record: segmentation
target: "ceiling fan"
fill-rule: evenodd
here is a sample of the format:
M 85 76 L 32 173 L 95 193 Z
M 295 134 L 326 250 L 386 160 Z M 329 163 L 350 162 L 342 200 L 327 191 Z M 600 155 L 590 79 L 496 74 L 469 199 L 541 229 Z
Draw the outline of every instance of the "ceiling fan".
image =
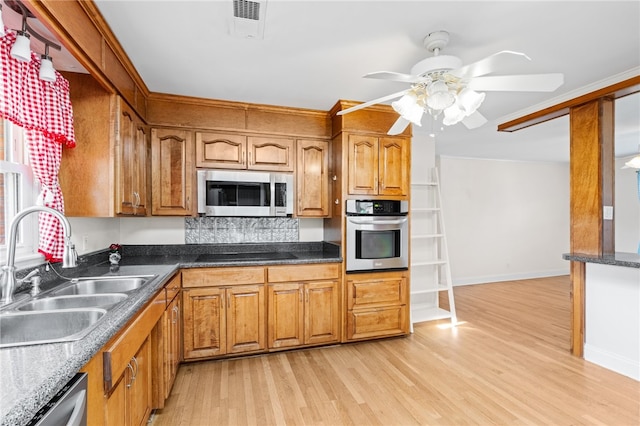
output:
M 424 47 L 435 55 L 419 62 L 412 67 L 409 74 L 387 71 L 370 72 L 363 77 L 410 83 L 410 88 L 337 112 L 340 116 L 376 104 L 399 98 L 399 100 L 392 102 L 392 108 L 401 115 L 388 131 L 389 136 L 402 133 L 410 123 L 420 126 L 422 117 L 425 112 L 436 118 L 443 114 L 442 121 L 444 125 L 452 125 L 462 122 L 467 128 L 472 129 L 482 126 L 488 120 L 477 110 L 483 101 L 486 94 L 478 91 L 516 91 L 549 92 L 553 91 L 563 84 L 564 78 L 562 73 L 518 75 L 485 76 L 505 66 L 530 61 L 529 57 L 523 53 L 511 51 L 501 51 L 478 61 L 464 66 L 458 57 L 438 54 L 449 43 L 449 33 L 445 31 L 437 31 L 429 34 L 424 40 Z

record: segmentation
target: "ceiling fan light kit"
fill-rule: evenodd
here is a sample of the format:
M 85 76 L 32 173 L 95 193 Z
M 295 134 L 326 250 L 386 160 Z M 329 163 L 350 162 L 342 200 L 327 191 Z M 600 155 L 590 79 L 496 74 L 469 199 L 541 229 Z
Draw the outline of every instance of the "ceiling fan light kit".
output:
M 411 69 L 411 74 L 383 71 L 368 73 L 363 77 L 410 83 L 411 87 L 407 90 L 370 101 L 338 112 L 342 115 L 379 103 L 400 97 L 398 101 L 392 102 L 392 107 L 401 116 L 388 133 L 392 135 L 402 133 L 410 123 L 421 126 L 422 115 L 426 112 L 436 120 L 442 115 L 442 124 L 449 126 L 462 122 L 467 128 L 472 129 L 485 124 L 488 120 L 477 111 L 487 94 L 473 90 L 522 91 L 553 91 L 563 83 L 563 74 L 513 75 L 482 77 L 495 71 L 506 65 L 525 62 L 531 59 L 523 53 L 508 51 L 502 51 L 471 64 L 464 66 L 458 57 L 438 54 L 449 43 L 449 33 L 445 31 L 436 31 L 427 35 L 423 41 L 424 47 L 434 55 L 415 64 Z

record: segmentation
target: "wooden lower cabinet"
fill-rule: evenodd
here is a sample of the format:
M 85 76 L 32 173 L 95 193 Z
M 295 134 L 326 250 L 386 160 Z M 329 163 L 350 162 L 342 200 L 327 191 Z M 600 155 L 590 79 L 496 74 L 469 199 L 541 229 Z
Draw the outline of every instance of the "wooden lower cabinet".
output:
M 152 331 L 162 316 L 166 305 L 166 296 L 162 290 L 143 311 L 138 315 L 117 335 L 102 349 L 103 367 L 103 376 L 105 403 L 104 414 L 104 425 L 115 425 L 138 426 L 147 422 L 152 409 L 152 389 L 151 380 L 153 367 L 152 362 L 151 336 Z M 90 424 L 100 424 L 94 421 L 89 419 Z
M 408 334 L 409 330 L 409 280 L 408 271 L 359 274 L 347 274 L 346 279 L 346 297 L 347 301 L 346 324 L 346 340 L 357 340 Z
M 336 265 L 312 265 L 308 266 L 297 265 L 268 267 L 268 345 L 270 349 L 288 348 L 303 345 L 325 344 L 340 341 L 340 298 L 339 271 Z
M 185 360 L 198 359 L 233 354 L 262 351 L 266 349 L 266 312 L 264 274 L 263 268 L 202 268 L 204 269 L 184 270 L 183 276 L 183 351 Z M 226 285 L 206 286 L 209 282 L 224 283 Z M 259 281 L 260 283 L 244 284 L 248 281 Z
M 153 408 L 163 408 L 173 385 L 181 359 L 181 311 L 180 294 L 181 276 L 179 272 L 164 288 L 167 302 L 166 308 L 161 319 L 156 325 L 151 335 L 153 367 L 152 394 Z
M 147 338 L 137 353 L 132 357 L 120 379 L 107 398 L 105 412 L 106 425 L 122 426 L 124 425 L 139 426 L 145 423 L 149 417 L 151 412 L 151 350 L 150 339 Z

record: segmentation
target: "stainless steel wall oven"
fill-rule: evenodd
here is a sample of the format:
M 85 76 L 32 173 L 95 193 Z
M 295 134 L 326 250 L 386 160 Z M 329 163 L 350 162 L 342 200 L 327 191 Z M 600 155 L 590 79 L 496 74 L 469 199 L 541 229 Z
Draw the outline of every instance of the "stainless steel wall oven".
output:
M 388 270 L 407 270 L 409 261 L 408 210 L 408 202 L 397 200 L 347 200 L 346 207 L 346 272 L 358 272 Z

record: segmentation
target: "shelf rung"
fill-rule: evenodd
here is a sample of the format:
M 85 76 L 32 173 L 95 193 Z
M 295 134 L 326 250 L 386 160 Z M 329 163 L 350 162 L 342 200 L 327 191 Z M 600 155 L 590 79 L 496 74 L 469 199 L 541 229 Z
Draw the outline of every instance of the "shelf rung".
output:
M 411 266 L 420 266 L 433 265 L 437 265 L 446 264 L 446 260 L 435 260 L 431 261 L 423 261 L 413 262 L 412 261 Z
M 411 238 L 415 239 L 432 238 L 440 238 L 444 236 L 443 234 L 423 234 L 419 235 L 411 235 Z
M 412 307 L 411 312 L 412 319 L 412 323 L 416 323 L 430 321 L 434 320 L 451 318 L 452 316 L 451 312 L 445 310 L 440 308 L 434 307 L 421 308 L 419 307 Z
M 411 209 L 411 211 L 412 213 L 417 212 L 417 213 L 424 212 L 437 212 L 441 210 L 440 208 L 415 208 Z
M 437 288 L 424 290 L 412 291 L 411 294 L 412 295 L 428 294 L 441 292 L 442 291 L 446 291 L 449 289 L 445 286 L 442 286 Z

